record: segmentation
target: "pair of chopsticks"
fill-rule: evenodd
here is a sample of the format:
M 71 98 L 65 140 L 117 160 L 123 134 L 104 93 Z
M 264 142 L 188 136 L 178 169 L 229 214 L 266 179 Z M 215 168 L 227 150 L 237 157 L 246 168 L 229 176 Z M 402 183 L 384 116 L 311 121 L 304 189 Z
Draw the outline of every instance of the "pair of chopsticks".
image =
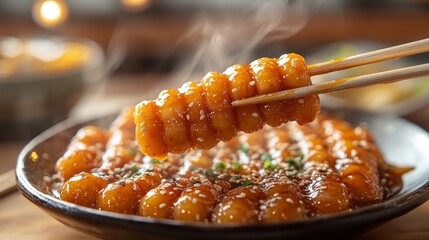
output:
M 389 83 L 407 79 L 429 75 L 429 63 L 366 75 L 335 80 L 318 84 L 266 94 L 244 99 L 234 101 L 232 104 L 235 107 L 247 105 L 265 103 L 275 101 L 292 99 L 301 97 L 315 93 L 326 93 L 379 84 L 384 83 Z M 318 75 L 341 70 L 383 61 L 417 54 L 429 51 L 429 38 L 421 40 L 378 50 L 360 54 L 340 59 L 336 59 L 307 66 L 310 76 Z

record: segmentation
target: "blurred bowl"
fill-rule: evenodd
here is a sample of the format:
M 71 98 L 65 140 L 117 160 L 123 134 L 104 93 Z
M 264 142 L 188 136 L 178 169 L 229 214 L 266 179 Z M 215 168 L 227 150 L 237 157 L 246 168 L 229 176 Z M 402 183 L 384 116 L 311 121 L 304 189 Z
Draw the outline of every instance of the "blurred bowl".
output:
M 100 80 L 104 71 L 104 55 L 99 45 L 89 40 L 75 37 L 67 37 L 40 36 L 25 38 L 12 37 L 0 38 L 0 140 L 11 139 L 27 139 L 33 137 L 54 124 L 64 120 L 83 94 L 85 88 L 90 84 Z
M 405 115 L 416 111 L 429 104 L 429 76 L 420 78 L 410 79 L 394 83 L 376 85 L 368 87 L 321 95 L 322 103 L 324 106 L 332 108 L 353 108 L 361 110 L 399 115 Z M 306 60 L 309 64 L 327 61 L 331 59 L 342 58 L 387 47 L 387 45 L 378 42 L 359 40 L 361 41 L 339 42 L 316 50 L 311 54 L 307 56 Z M 323 82 L 342 78 L 351 77 L 416 65 L 421 63 L 417 57 L 411 57 L 371 64 L 331 73 L 312 77 L 313 83 Z

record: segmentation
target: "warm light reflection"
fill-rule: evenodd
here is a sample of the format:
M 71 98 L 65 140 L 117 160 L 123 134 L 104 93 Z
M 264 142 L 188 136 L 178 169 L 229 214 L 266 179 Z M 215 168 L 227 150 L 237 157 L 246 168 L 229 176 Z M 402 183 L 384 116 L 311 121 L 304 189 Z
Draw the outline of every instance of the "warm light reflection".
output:
M 149 0 L 121 0 L 121 3 L 124 9 L 131 11 L 139 11 L 143 9 L 149 5 L 151 1 Z
M 53 1 L 45 1 L 41 6 L 41 15 L 48 20 L 53 21 L 58 20 L 61 16 L 61 10 L 58 4 Z
M 51 28 L 56 26 L 60 24 L 65 21 L 68 15 L 68 8 L 66 4 L 63 0 L 38 0 L 33 7 L 33 17 L 39 25 L 47 28 Z
M 39 158 L 38 154 L 34 151 L 32 151 L 30 155 L 30 157 L 33 162 L 37 162 Z

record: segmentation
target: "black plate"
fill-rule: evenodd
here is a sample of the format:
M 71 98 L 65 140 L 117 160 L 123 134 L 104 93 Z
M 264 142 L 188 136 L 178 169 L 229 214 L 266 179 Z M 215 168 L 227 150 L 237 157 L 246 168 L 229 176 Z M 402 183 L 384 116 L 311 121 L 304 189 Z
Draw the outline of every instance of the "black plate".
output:
M 27 198 L 59 221 L 71 227 L 94 236 L 111 239 L 279 239 L 294 238 L 354 236 L 377 226 L 387 221 L 404 214 L 425 202 L 429 199 L 429 136 L 425 131 L 406 121 L 395 117 L 353 111 L 343 110 L 334 112 L 353 124 L 366 123 L 372 131 L 388 162 L 400 166 L 414 166 L 416 169 L 404 175 L 404 187 L 401 192 L 385 202 L 362 208 L 355 211 L 328 215 L 304 220 L 291 221 L 287 223 L 279 223 L 243 225 L 221 225 L 198 223 L 190 223 L 171 220 L 158 220 L 101 211 L 75 205 L 55 198 L 49 192 L 49 185 L 42 177 L 53 175 L 55 162 L 63 153 L 67 144 L 78 128 L 88 124 L 94 124 L 106 127 L 115 116 L 108 116 L 85 122 L 78 122 L 71 120 L 58 124 L 31 141 L 23 150 L 18 159 L 16 171 L 19 190 Z M 30 156 L 34 151 L 40 157 L 36 160 Z

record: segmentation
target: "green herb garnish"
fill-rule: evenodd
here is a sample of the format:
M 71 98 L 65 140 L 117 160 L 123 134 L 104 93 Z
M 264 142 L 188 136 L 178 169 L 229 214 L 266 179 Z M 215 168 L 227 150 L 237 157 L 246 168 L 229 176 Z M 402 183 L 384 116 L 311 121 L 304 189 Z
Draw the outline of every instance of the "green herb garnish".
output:
M 248 155 L 249 153 L 249 147 L 247 147 L 242 144 L 239 145 L 239 150 L 243 152 L 244 154 Z
M 272 171 L 278 166 L 272 163 L 273 157 L 269 154 L 263 154 L 262 156 L 261 154 L 261 159 L 263 162 L 263 168 L 266 170 Z
M 133 165 L 130 169 L 130 171 L 132 171 L 134 173 L 138 172 L 139 169 L 137 165 Z
M 193 171 L 195 171 L 199 169 L 199 167 L 195 166 L 190 166 L 190 170 Z
M 301 169 L 302 165 L 296 160 L 292 158 L 291 158 L 287 160 L 287 164 L 288 162 L 291 166 L 293 168 L 296 170 L 297 170 Z
M 304 159 L 305 155 L 304 154 L 302 151 L 300 151 L 297 157 L 288 159 L 287 161 L 291 166 L 294 169 L 298 171 L 301 170 L 304 165 Z
M 225 170 L 227 166 L 226 165 L 225 163 L 221 162 L 217 162 L 215 165 L 216 170 L 223 171 Z
M 137 149 L 133 148 L 129 149 L 128 149 L 130 153 L 134 156 L 135 156 L 139 153 L 141 152 Z
M 244 187 L 248 186 L 255 185 L 254 183 L 249 180 L 247 180 L 247 179 L 239 183 L 239 186 L 243 186 Z
M 205 174 L 207 177 L 211 177 L 211 178 L 215 177 L 214 171 L 210 168 L 208 168 L 207 170 L 206 168 Z
M 264 161 L 272 161 L 273 160 L 273 156 L 272 158 L 271 154 L 262 154 L 261 156 L 261 160 Z
M 237 175 L 233 177 L 235 178 L 233 179 L 238 180 L 242 178 L 240 175 Z
M 238 170 L 242 168 L 242 165 L 240 163 L 236 162 L 234 162 L 231 167 L 233 170 Z
M 273 164 L 270 160 L 264 160 L 263 164 L 263 168 L 266 170 L 272 171 L 276 169 L 277 165 Z
M 161 162 L 161 161 L 157 159 L 151 158 L 151 163 L 154 164 L 160 164 Z

